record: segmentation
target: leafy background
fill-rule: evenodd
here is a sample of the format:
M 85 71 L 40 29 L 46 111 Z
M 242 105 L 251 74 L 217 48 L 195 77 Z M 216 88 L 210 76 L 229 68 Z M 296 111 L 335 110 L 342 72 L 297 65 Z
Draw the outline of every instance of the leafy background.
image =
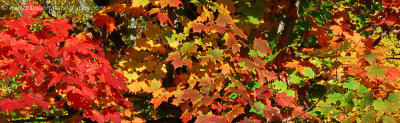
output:
M 284 0 L 280 1 L 268 0 L 193 0 L 189 1 L 173 0 L 83 0 L 63 1 L 39 0 L 27 5 L 34 6 L 39 3 L 43 6 L 84 6 L 104 9 L 85 11 L 59 10 L 30 11 L 8 10 L 1 11 L 1 36 L 0 40 L 1 90 L 2 98 L 0 102 L 1 116 L 4 121 L 49 121 L 146 122 L 263 122 L 267 121 L 274 122 L 399 122 L 399 101 L 400 97 L 398 79 L 400 75 L 398 58 L 399 36 L 398 1 L 384 0 Z M 0 3 L 1 7 L 23 6 L 29 1 L 4 0 Z M 43 51 L 35 54 L 31 48 Z M 84 102 L 84 106 L 78 104 Z

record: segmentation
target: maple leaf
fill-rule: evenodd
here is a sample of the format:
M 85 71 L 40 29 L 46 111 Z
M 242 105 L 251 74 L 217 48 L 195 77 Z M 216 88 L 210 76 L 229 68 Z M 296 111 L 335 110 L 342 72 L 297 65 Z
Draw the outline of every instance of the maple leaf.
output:
M 209 57 L 217 60 L 222 61 L 223 59 L 222 55 L 223 57 L 223 50 L 219 49 L 210 49 L 206 52 Z
M 277 103 L 279 106 L 286 107 L 291 107 L 295 105 L 296 101 L 293 97 L 287 96 L 286 92 L 282 92 L 284 93 L 279 93 L 277 94 L 275 99 L 274 99 Z
M 31 0 L 29 0 L 31 1 L 27 3 L 25 8 L 23 8 L 21 9 L 22 13 L 23 13 L 28 16 L 33 17 L 35 17 L 40 16 L 43 9 L 40 4 L 36 4 Z
M 201 31 L 207 29 L 207 25 L 206 27 L 205 25 L 201 23 L 200 23 L 195 22 L 191 23 L 191 26 L 193 30 L 193 33 L 201 33 Z
M 104 123 L 105 121 L 105 119 L 103 115 L 97 110 L 92 110 L 88 111 L 84 111 L 83 116 L 83 117 L 88 118 L 89 118 L 94 121 L 96 121 L 100 123 Z
M 132 7 L 143 7 L 147 5 L 148 3 L 149 5 L 149 0 L 131 0 L 132 4 Z
M 386 75 L 387 79 L 392 80 L 390 81 L 396 82 L 400 76 L 400 72 L 397 68 L 391 67 L 387 67 L 387 71 Z
M 302 72 L 303 75 L 309 78 L 314 78 L 315 74 L 311 68 L 309 67 L 305 67 L 303 71 Z
M 160 4 L 161 8 L 163 8 L 167 7 L 168 4 L 170 7 L 180 7 L 178 6 L 182 4 L 183 3 L 179 0 L 160 0 Z
M 113 88 L 118 89 L 125 90 L 129 90 L 125 84 L 126 83 L 123 83 L 126 78 L 121 74 L 116 72 L 112 73 L 114 74 L 114 78 L 112 75 L 111 77 L 111 73 L 107 73 L 106 71 L 105 75 L 105 79 L 109 82 L 107 84 L 111 85 Z
M 216 115 L 211 117 L 208 119 L 208 122 L 210 123 L 222 123 L 227 121 L 227 118 L 223 116 Z
M 225 41 L 226 39 L 225 45 L 229 47 L 233 47 L 231 46 L 234 45 L 237 41 L 235 36 L 231 33 L 226 33 L 224 37 Z
M 247 39 L 247 35 L 244 34 L 243 30 L 238 27 L 235 25 L 231 25 L 232 30 L 234 33 L 235 34 L 240 36 L 241 38 L 246 39 Z
M 157 16 L 159 19 L 161 23 L 167 23 L 168 20 L 169 24 L 173 26 L 174 24 L 173 23 L 168 16 L 168 14 L 166 13 L 159 12 L 157 15 Z
M 228 113 L 228 117 L 227 118 L 228 122 L 230 122 L 237 116 L 244 113 L 244 108 L 240 105 L 236 105 L 232 108 L 231 112 Z
M 65 72 L 61 72 L 63 73 L 58 74 L 52 79 L 48 85 L 48 87 L 49 87 L 60 82 L 66 73 Z
M 65 18 L 61 18 L 63 19 L 56 19 L 51 22 L 47 22 L 43 23 L 43 26 L 48 26 L 52 32 L 56 35 L 67 37 L 69 33 L 68 34 L 68 30 L 71 30 L 73 25 L 69 24 L 69 19 Z
M 371 78 L 375 78 L 381 80 L 385 77 L 386 73 L 387 72 L 385 67 L 383 67 L 376 65 L 372 65 L 365 68 L 365 69 L 367 72 L 367 76 Z
M 37 106 L 38 105 L 44 109 L 48 110 L 49 104 L 49 102 L 47 102 L 43 101 L 43 96 L 39 94 L 28 93 L 30 94 L 26 95 L 24 92 L 22 95 L 21 93 L 22 99 L 23 100 L 25 104 L 30 105 L 32 105 L 34 102 Z
M 220 26 L 225 27 L 227 23 L 228 24 L 233 24 L 233 20 L 232 17 L 227 14 L 222 14 L 224 15 L 220 15 L 216 20 L 217 25 Z
M 117 29 L 115 24 L 115 20 L 113 18 L 106 14 L 102 14 L 98 13 L 94 16 L 92 17 L 95 19 L 94 24 L 95 27 L 106 25 L 107 30 L 111 33 L 112 32 Z
M 187 100 L 185 99 L 190 99 L 192 103 L 194 103 L 198 101 L 198 98 L 199 100 L 202 96 L 200 94 L 197 90 L 186 89 L 184 90 L 183 91 L 182 99 Z
M 182 58 L 180 53 L 172 53 L 174 54 L 170 54 L 166 60 L 167 61 L 172 61 L 172 64 L 174 67 L 176 69 L 183 66 L 183 63 Z
M 16 30 L 16 34 L 19 36 L 26 36 L 24 35 L 28 34 L 29 28 L 28 30 L 27 24 L 24 23 L 16 20 L 13 20 L 6 22 L 6 25 L 10 27 L 12 29 Z
M 2 98 L 2 100 L 0 100 L 0 108 L 2 111 L 11 112 L 15 109 L 19 109 L 24 107 L 26 106 L 21 99 L 14 99 L 12 100 L 8 98 Z
M 272 54 L 272 52 L 268 46 L 267 47 L 268 42 L 265 40 L 259 39 L 255 39 L 254 41 L 254 45 L 255 49 L 265 56 L 269 55 L 267 54 Z
M 191 116 L 189 112 L 188 111 L 187 109 L 184 113 L 183 112 L 180 118 L 181 120 L 182 118 L 183 123 L 187 123 L 191 118 Z
M 263 111 L 264 116 L 269 119 L 271 119 L 275 116 L 282 118 L 280 117 L 282 117 L 280 113 L 280 110 L 276 107 L 268 106 L 267 105 Z
M 191 53 L 196 52 L 198 47 L 197 46 L 196 44 L 195 46 L 195 42 L 185 42 L 182 46 L 180 50 L 182 54 Z
M 106 120 L 112 121 L 118 123 L 119 123 L 123 120 L 122 119 L 120 115 L 120 112 L 109 109 L 105 109 L 103 112 L 104 118 Z
M 268 85 L 265 85 L 261 87 L 255 91 L 257 95 L 258 100 L 259 99 L 268 100 L 268 98 L 272 97 L 273 93 L 269 88 Z
M 232 69 L 229 64 L 225 64 L 221 66 L 222 72 L 221 71 L 222 74 L 227 75 L 231 73 Z

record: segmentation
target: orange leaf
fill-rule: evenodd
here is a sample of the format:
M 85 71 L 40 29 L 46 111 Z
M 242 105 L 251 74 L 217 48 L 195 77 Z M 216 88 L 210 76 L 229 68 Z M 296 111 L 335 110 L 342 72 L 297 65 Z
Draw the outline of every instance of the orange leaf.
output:
M 168 4 L 170 7 L 179 7 L 180 3 L 181 4 L 183 3 L 179 0 L 160 0 L 160 4 L 161 8 L 163 8 L 167 7 Z
M 237 116 L 244 113 L 244 109 L 242 108 L 245 108 L 240 105 L 235 105 L 232 110 L 233 111 L 229 112 L 227 119 L 229 123 L 230 122 Z
M 167 61 L 172 61 L 172 64 L 174 67 L 176 69 L 183 66 L 183 61 L 180 53 L 172 53 L 174 54 L 170 54 L 166 60 Z
M 265 56 L 269 55 L 267 54 L 272 54 L 271 50 L 270 49 L 267 45 L 268 42 L 265 40 L 259 39 L 255 39 L 254 41 L 254 45 L 255 49 Z

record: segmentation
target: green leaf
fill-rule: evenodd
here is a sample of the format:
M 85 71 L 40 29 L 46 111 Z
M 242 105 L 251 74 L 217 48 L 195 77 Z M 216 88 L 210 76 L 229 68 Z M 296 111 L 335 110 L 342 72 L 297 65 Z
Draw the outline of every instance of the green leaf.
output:
M 357 92 L 360 93 L 366 93 L 368 89 L 366 86 L 362 85 L 361 85 L 357 88 Z
M 265 110 L 265 105 L 263 103 L 259 102 L 255 102 L 253 106 L 251 107 L 250 112 L 257 113 L 257 114 L 261 114 L 262 116 L 263 112 L 264 108 Z
M 314 78 L 315 74 L 311 68 L 309 67 L 305 67 L 304 72 L 303 70 L 303 75 L 309 78 Z
M 168 43 L 171 43 L 175 41 L 177 35 L 176 34 L 172 34 L 171 37 L 167 36 L 164 37 L 167 39 Z
M 240 96 L 240 94 L 232 93 L 228 96 L 230 100 L 234 100 L 235 99 L 239 96 Z
M 366 108 L 368 106 L 372 104 L 372 95 L 373 91 L 372 90 L 370 91 L 369 92 L 364 94 L 362 99 L 359 105 L 360 109 L 362 110 Z
M 344 88 L 347 88 L 353 90 L 357 88 L 357 87 L 361 84 L 353 79 L 351 79 L 347 82 L 344 82 L 343 85 Z
M 376 61 L 377 57 L 381 56 L 383 54 L 377 53 L 372 53 L 363 57 L 371 64 L 374 64 Z
M 385 67 L 383 67 L 376 65 L 372 65 L 365 68 L 365 69 L 367 72 L 367 76 L 371 78 L 384 78 L 386 74 L 386 70 Z
M 291 97 L 295 98 L 295 91 L 291 89 L 286 89 L 288 90 L 284 90 L 279 93 L 286 92 L 287 96 L 291 96 Z
M 185 39 L 186 39 L 186 37 L 183 33 L 179 33 L 177 37 L 177 41 L 181 41 Z
M 257 89 L 261 87 L 261 85 L 258 81 L 254 81 L 254 82 L 247 84 L 246 87 L 251 90 L 253 90 Z
M 180 50 L 182 54 L 184 54 L 188 53 L 188 51 L 196 44 L 193 42 L 185 42 L 181 48 Z
M 223 60 L 222 56 L 223 52 L 223 50 L 217 49 L 208 49 L 207 54 L 210 58 L 215 58 L 217 60 Z
M 388 97 L 388 101 L 392 103 L 398 103 L 398 101 L 400 98 L 400 93 L 390 93 Z
M 327 97 L 326 102 L 329 103 L 335 104 L 338 100 L 339 101 L 343 99 L 344 95 L 339 93 L 334 93 L 327 95 Z
M 338 57 L 337 60 L 341 62 L 348 61 L 355 61 L 358 59 L 356 57 L 350 56 L 345 56 L 343 57 Z
M 293 74 L 289 76 L 290 78 L 290 82 L 291 82 L 300 86 L 301 87 L 305 85 L 305 81 L 304 83 L 301 78 L 298 76 Z
M 391 117 L 385 115 L 384 117 L 383 115 L 382 121 L 383 119 L 383 123 L 396 123 L 396 120 Z
M 374 100 L 373 106 L 375 110 L 376 110 L 383 113 L 386 112 L 391 112 L 395 111 L 392 109 L 395 109 L 392 104 L 385 101 L 379 100 Z
M 345 99 L 343 101 L 345 102 L 341 102 L 341 106 L 346 107 L 344 108 L 349 110 L 352 109 L 354 105 L 353 100 L 355 98 L 356 94 L 355 92 L 349 91 L 349 92 L 345 94 Z
M 273 84 L 275 90 L 286 90 L 287 88 L 286 82 L 285 84 L 283 81 L 275 81 Z
M 374 123 L 375 121 L 376 113 L 371 112 L 367 112 L 366 114 L 362 116 L 361 121 L 361 123 Z
M 352 43 L 348 41 L 346 41 L 340 46 L 339 50 L 342 51 L 346 50 L 350 47 Z

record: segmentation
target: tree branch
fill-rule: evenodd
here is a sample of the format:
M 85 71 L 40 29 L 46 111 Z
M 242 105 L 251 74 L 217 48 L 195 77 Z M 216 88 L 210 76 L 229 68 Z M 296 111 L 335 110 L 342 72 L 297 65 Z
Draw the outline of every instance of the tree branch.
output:
M 278 44 L 278 49 L 280 49 L 287 46 L 291 40 L 293 31 L 296 24 L 297 16 L 300 5 L 300 0 L 291 0 L 290 7 L 288 13 L 285 15 L 287 16 L 285 20 L 284 21 L 284 29 L 282 33 L 283 37 L 285 41 Z

